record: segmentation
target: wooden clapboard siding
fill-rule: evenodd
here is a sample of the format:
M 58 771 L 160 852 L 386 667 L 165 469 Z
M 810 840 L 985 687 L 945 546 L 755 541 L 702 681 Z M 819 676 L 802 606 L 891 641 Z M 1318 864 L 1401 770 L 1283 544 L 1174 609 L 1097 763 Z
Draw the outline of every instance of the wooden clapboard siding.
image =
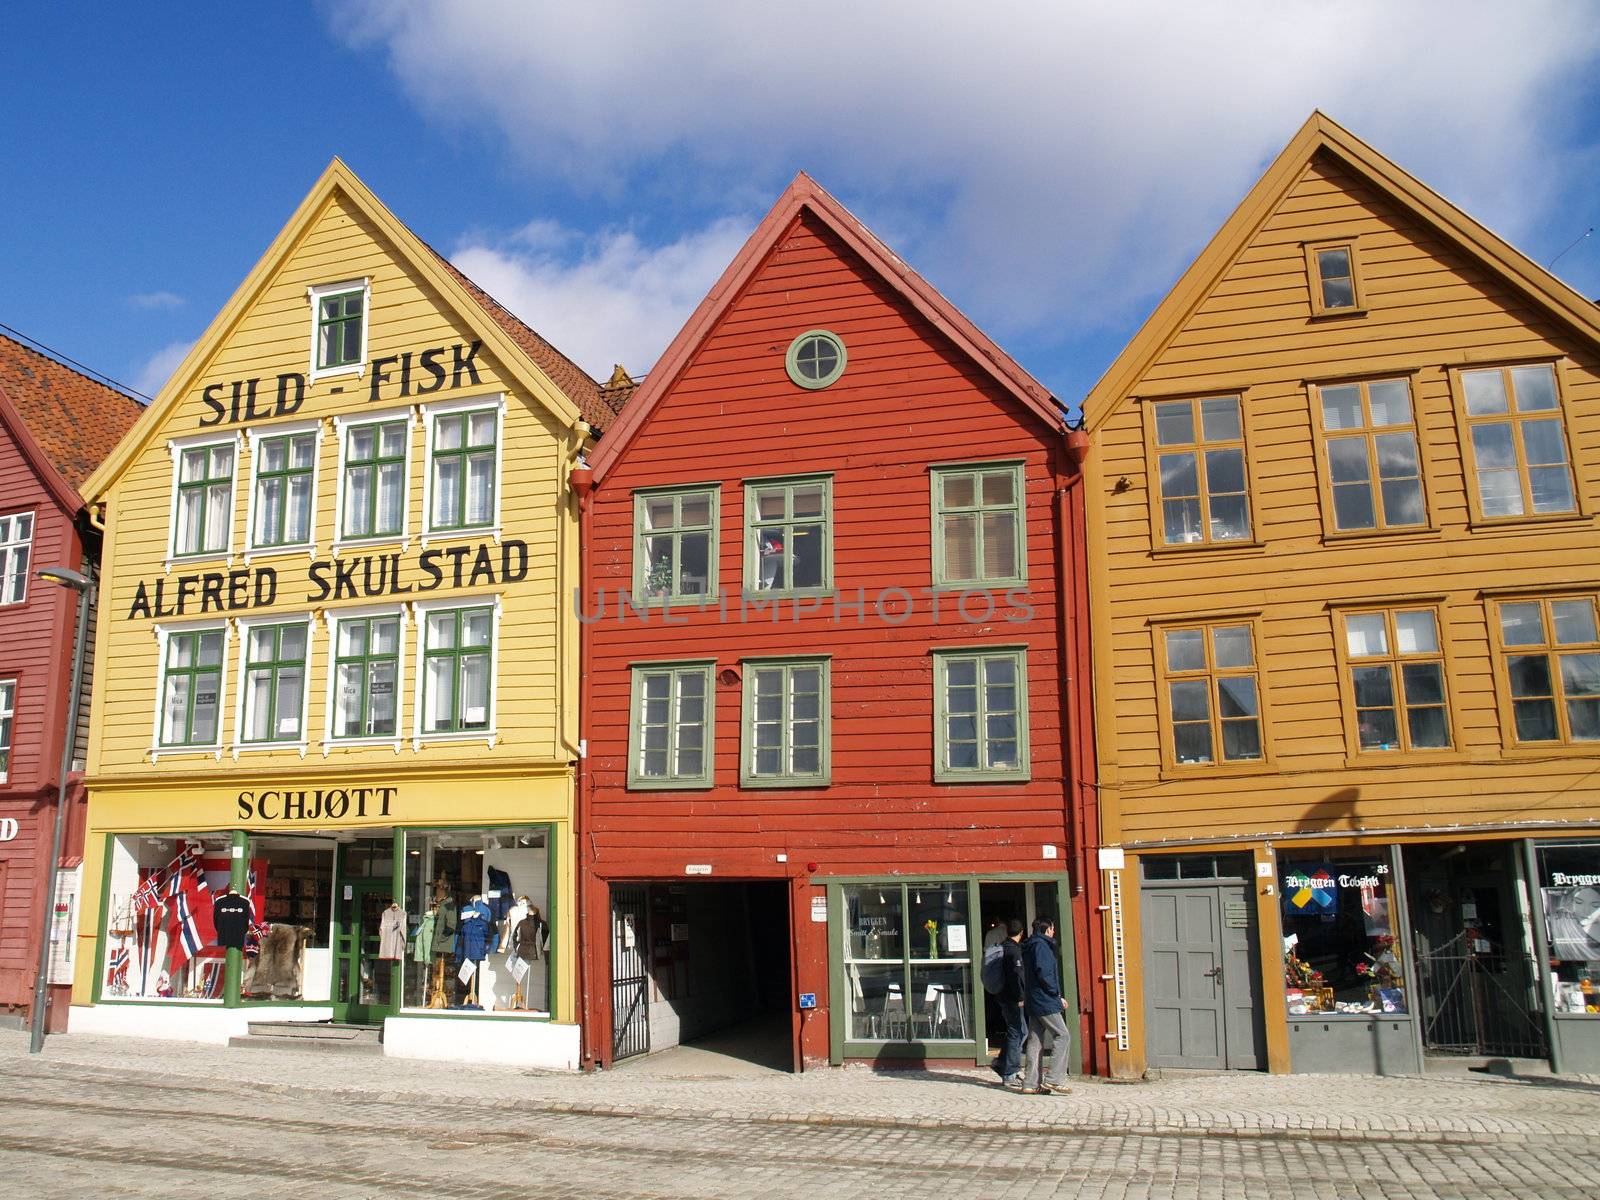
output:
M 333 748 L 333 764 L 389 766 L 519 758 L 566 761 L 562 731 L 575 724 L 571 680 L 577 652 L 564 596 L 562 557 L 575 553 L 575 521 L 564 496 L 570 434 L 523 382 L 529 363 L 511 369 L 485 344 L 475 358 L 481 382 L 401 397 L 399 363 L 388 364 L 389 380 L 374 401 L 369 370 L 308 381 L 303 405 L 291 416 L 248 423 L 254 434 L 270 433 L 275 423 L 319 423 L 312 553 L 246 554 L 252 451 L 242 445 L 236 474 L 232 560 L 167 566 L 174 473 L 168 440 L 212 433 L 225 438 L 245 425 L 201 426 L 215 416 L 201 400 L 208 384 L 261 378 L 259 407 L 271 408 L 278 374 L 309 374 L 312 326 L 308 287 L 365 278 L 370 281 L 367 361 L 480 340 L 481 334 L 454 297 L 446 296 L 385 231 L 379 218 L 345 190 L 332 188 L 281 260 L 200 361 L 188 365 L 181 394 L 159 414 L 162 423 L 111 481 L 105 498 L 109 528 L 100 649 L 102 676 L 115 682 L 96 696 L 93 775 L 109 777 L 179 769 L 203 778 L 236 770 L 232 757 L 163 752 L 159 764 L 150 763 L 160 668 L 151 618 L 128 619 L 138 587 L 192 572 L 268 566 L 278 572 L 277 600 L 271 607 L 202 617 L 197 608 L 171 621 L 313 614 L 306 735 L 318 759 L 328 715 L 331 651 L 326 616 L 338 608 L 416 600 L 470 603 L 499 596 L 503 605 L 497 659 L 496 743 L 426 743 L 399 761 L 391 748 Z M 337 601 L 311 600 L 310 562 L 329 559 L 336 535 L 339 447 L 333 419 L 481 397 L 488 402 L 506 397 L 500 477 L 502 539 L 520 539 L 529 545 L 527 578 L 513 584 L 454 588 L 449 583 L 432 592 Z M 409 426 L 408 540 L 342 551 L 340 559 L 400 552 L 404 582 L 417 584 L 427 458 L 426 433 L 414 419 Z M 240 638 L 236 630 L 228 648 L 221 742 L 231 747 L 240 715 Z M 404 638 L 399 727 L 404 735 L 414 729 L 418 628 L 412 621 Z M 270 770 L 275 762 L 301 764 L 298 750 L 249 750 L 241 759 Z M 486 534 L 430 535 L 428 547 L 476 546 Z
M 634 490 L 670 484 L 721 483 L 718 582 L 732 596 L 733 620 L 724 624 L 717 611 L 674 610 L 675 626 L 614 613 L 586 627 L 590 673 L 588 749 L 595 799 L 587 839 L 597 871 L 614 874 L 717 855 L 793 853 L 816 861 L 824 873 L 1050 869 L 1040 845 L 1065 845 L 1059 573 L 1054 520 L 1058 437 L 936 331 L 813 216 L 792 222 L 633 439 L 591 502 L 590 586 L 611 597 L 632 586 Z M 626 785 L 631 663 L 714 656 L 720 670 L 752 656 L 831 654 L 831 786 L 791 790 L 739 788 L 741 683 L 716 684 L 715 787 L 694 791 L 629 791 Z M 937 621 L 931 613 L 930 465 L 968 460 L 1021 460 L 1025 465 L 1029 621 L 1009 624 L 1014 611 L 1001 592 L 992 617 L 973 599 L 965 620 L 950 594 Z M 933 648 L 986 644 L 1027 646 L 1032 779 L 1026 783 L 953 785 L 933 784 Z M 743 573 L 744 481 L 804 472 L 833 475 L 834 584 L 839 601 L 867 604 L 862 618 L 834 603 L 780 600 L 745 624 L 736 620 Z M 822 392 L 803 392 L 786 377 L 784 353 L 796 334 L 824 326 L 845 341 L 850 359 L 844 377 Z M 901 624 L 877 619 L 874 600 L 891 587 L 912 593 L 915 612 Z
M 1104 835 L 1109 842 L 1480 823 L 1594 821 L 1600 814 L 1599 752 L 1505 750 L 1484 593 L 1500 589 L 1600 585 L 1600 351 L 1593 336 L 1508 275 L 1490 255 L 1463 243 L 1381 177 L 1325 145 L 1306 156 L 1234 255 L 1212 260 L 1191 308 L 1163 329 L 1140 334 L 1151 351 L 1088 404 L 1097 431 L 1089 499 L 1098 537 L 1092 556 L 1097 609 L 1097 699 L 1102 767 L 1116 784 L 1102 794 Z M 1449 368 L 1530 359 L 1559 362 L 1583 519 L 1472 527 L 1458 412 L 1450 390 Z M 1458 747 L 1450 755 L 1396 759 L 1349 756 L 1331 605 L 1438 598 Z M 1261 613 L 1261 679 L 1272 736 L 1272 764 L 1253 771 L 1182 773 L 1162 767 L 1153 622 L 1235 612 Z M 1308 382 L 1410 373 L 1432 530 L 1343 540 L 1325 537 L 1315 457 L 1320 451 Z M 1242 393 L 1251 469 L 1251 505 L 1258 545 L 1170 551 L 1153 547 L 1143 405 L 1153 398 Z M 1312 319 L 1303 243 L 1355 237 L 1366 312 Z

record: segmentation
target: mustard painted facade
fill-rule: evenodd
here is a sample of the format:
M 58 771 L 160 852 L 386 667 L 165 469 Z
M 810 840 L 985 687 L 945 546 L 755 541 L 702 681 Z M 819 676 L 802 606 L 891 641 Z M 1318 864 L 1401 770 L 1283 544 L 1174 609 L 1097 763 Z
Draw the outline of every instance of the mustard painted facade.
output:
M 1592 305 L 1320 113 L 1290 144 L 1088 398 L 1084 413 L 1094 441 L 1088 486 L 1103 863 L 1117 890 L 1108 1008 L 1123 1015 L 1113 1036 L 1115 1072 L 1135 1076 L 1150 1067 L 1408 1071 L 1432 1057 L 1549 1057 L 1575 1069 L 1596 1061 L 1600 954 L 1559 936 L 1569 885 L 1600 865 L 1600 634 L 1600 316 Z
M 573 765 L 577 757 L 576 507 L 566 477 L 590 437 L 594 384 L 430 251 L 335 161 L 118 451 L 85 489 L 106 524 L 88 780 L 90 807 L 74 1017 L 82 1027 L 147 1028 L 174 1006 L 217 1036 L 243 1033 L 235 1013 L 281 1010 L 292 1020 L 386 1021 L 388 1052 L 571 1065 L 576 1052 L 572 888 Z M 211 902 L 230 886 L 253 905 L 244 948 L 215 921 L 186 929 L 180 893 L 200 886 Z M 264 941 L 275 927 L 293 928 L 300 945 Z M 417 1021 L 451 1014 L 465 1032 Z M 452 953 L 442 952 L 449 909 Z

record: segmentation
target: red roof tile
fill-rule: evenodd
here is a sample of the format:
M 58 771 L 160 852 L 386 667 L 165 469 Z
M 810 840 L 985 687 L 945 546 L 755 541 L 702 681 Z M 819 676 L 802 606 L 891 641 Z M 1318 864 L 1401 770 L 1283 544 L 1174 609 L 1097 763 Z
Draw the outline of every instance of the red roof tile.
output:
M 136 400 L 0 333 L 0 388 L 15 407 L 54 468 L 75 491 L 108 455 L 144 410 Z
M 599 433 L 609 425 L 616 411 L 603 397 L 601 387 L 586 373 L 529 326 L 523 322 L 430 246 L 429 248 L 453 276 L 485 311 L 579 409 L 585 421 Z

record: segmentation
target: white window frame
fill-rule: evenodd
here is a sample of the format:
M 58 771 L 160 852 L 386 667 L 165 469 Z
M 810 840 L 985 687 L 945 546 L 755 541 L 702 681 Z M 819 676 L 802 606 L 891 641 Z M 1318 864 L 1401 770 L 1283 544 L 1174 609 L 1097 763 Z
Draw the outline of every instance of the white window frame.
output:
M 310 342 L 308 360 L 308 381 L 313 384 L 323 379 L 346 375 L 363 376 L 368 358 L 371 306 L 371 282 L 369 276 L 313 286 L 307 288 L 310 312 Z M 318 345 L 320 302 L 323 297 L 359 290 L 363 293 L 361 348 L 357 363 L 318 369 Z
M 0 767 L 0 785 L 9 781 L 10 767 L 15 753 L 16 739 L 16 695 L 19 681 L 16 677 L 0 678 L 0 694 L 4 694 L 9 688 L 9 695 L 0 706 L 0 718 L 11 718 L 10 741 L 0 745 L 5 751 L 5 765 Z
M 234 541 L 239 469 L 244 447 L 244 436 L 239 430 L 226 434 L 210 433 L 170 439 L 167 444 L 172 465 L 169 504 L 169 516 L 164 568 L 168 574 L 176 563 L 188 564 L 224 560 L 231 566 L 235 553 Z M 222 550 L 201 552 L 193 554 L 178 554 L 176 547 L 176 522 L 182 454 L 187 450 L 219 445 L 230 442 L 233 447 L 233 467 L 231 480 L 227 544 Z
M 151 762 L 158 762 L 161 758 L 179 755 L 208 754 L 220 762 L 223 752 L 225 719 L 227 712 L 225 700 L 228 683 L 227 674 L 234 623 L 229 620 L 208 620 L 204 621 L 158 624 L 152 630 L 157 643 L 156 677 L 155 681 L 151 746 Z M 169 637 L 176 633 L 196 633 L 219 630 L 224 634 L 219 666 L 217 742 L 203 746 L 163 746 L 160 739 L 163 710 L 166 654 Z
M 397 707 L 395 735 L 388 737 L 338 737 L 333 733 L 336 714 L 336 668 L 339 625 L 342 620 L 381 617 L 397 617 L 399 622 L 395 692 L 398 707 L 404 694 L 404 669 L 407 658 L 407 635 L 411 617 L 410 606 L 389 604 L 350 607 L 327 610 L 324 615 L 328 638 L 326 701 L 322 746 L 323 757 L 327 759 L 333 748 L 390 746 L 397 755 L 405 742 L 403 714 Z
M 412 606 L 416 637 L 413 699 L 412 748 L 417 751 L 426 743 L 467 742 L 483 741 L 492 749 L 498 741 L 498 685 L 500 680 L 501 630 L 503 607 L 501 595 L 475 595 L 467 594 L 436 600 L 414 602 Z M 425 668 L 427 614 L 433 611 L 485 606 L 492 605 L 492 646 L 488 728 L 484 730 L 429 733 L 423 731 L 423 691 Z
M 427 428 L 417 406 L 406 407 L 374 412 L 350 412 L 334 416 L 334 430 L 338 445 L 335 520 L 330 552 L 336 556 L 343 551 L 398 543 L 403 551 L 409 549 L 411 537 L 409 521 L 411 508 L 410 495 L 414 457 L 414 443 L 417 430 Z M 404 480 L 405 491 L 400 533 L 396 535 L 381 535 L 370 537 L 346 537 L 343 532 L 346 497 L 347 435 L 350 428 L 398 422 L 403 421 L 406 425 Z
M 233 619 L 238 631 L 238 673 L 239 687 L 234 706 L 234 735 L 231 744 L 232 758 L 237 760 L 241 753 L 296 751 L 304 759 L 309 747 L 309 698 L 314 659 L 315 620 L 310 612 L 296 611 Z M 252 629 L 262 626 L 292 625 L 297 623 L 305 625 L 307 641 L 303 683 L 301 735 L 299 739 L 261 742 L 248 742 L 243 739 L 243 730 L 246 722 L 249 690 L 246 686 L 250 635 Z
M 244 432 L 251 460 L 246 515 L 246 539 L 244 561 L 247 567 L 253 559 L 298 554 L 316 555 L 317 503 L 320 486 L 320 467 L 322 455 L 323 422 L 314 419 L 253 427 Z M 254 520 L 258 478 L 258 442 L 264 439 L 292 436 L 309 433 L 315 436 L 308 520 L 309 541 L 275 546 L 257 546 L 254 541 L 255 533 Z
M 29 534 L 26 540 L 14 539 L 0 544 L 0 607 L 23 604 L 27 601 L 29 580 L 34 566 L 32 551 L 34 537 L 38 524 L 38 514 L 36 509 L 24 509 L 0 515 L 14 520 L 25 516 L 30 519 Z M 29 569 L 23 572 L 22 594 L 14 600 L 4 600 L 4 590 L 6 581 L 10 574 L 10 562 L 13 550 L 26 545 L 29 555 Z
M 431 541 L 454 541 L 487 538 L 499 545 L 501 538 L 503 483 L 504 436 L 506 397 L 504 392 L 495 392 L 419 406 L 423 436 L 423 506 L 420 543 L 426 549 Z M 435 530 L 432 526 L 432 438 L 435 418 L 460 412 L 493 408 L 496 415 L 496 434 L 493 519 L 489 526 L 466 529 Z

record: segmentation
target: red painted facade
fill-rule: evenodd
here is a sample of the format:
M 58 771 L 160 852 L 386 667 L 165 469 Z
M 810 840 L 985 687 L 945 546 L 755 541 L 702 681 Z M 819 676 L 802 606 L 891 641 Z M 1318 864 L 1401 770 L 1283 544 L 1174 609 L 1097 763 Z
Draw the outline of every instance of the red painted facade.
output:
M 139 414 L 137 403 L 9 339 L 0 338 L 0 517 L 32 513 L 33 523 L 25 597 L 18 603 L 0 603 L 0 680 L 16 681 L 9 767 L 0 791 L 0 826 L 7 833 L 15 821 L 15 837 L 0 842 L 0 1012 L 26 1016 L 32 1000 L 64 739 L 67 728 L 71 666 L 78 606 L 75 591 L 37 579 L 37 570 L 54 566 L 83 571 L 98 549 L 98 534 L 81 519 L 82 502 L 74 488 Z M 70 812 L 62 861 L 75 865 L 82 851 L 83 788 L 75 777 L 69 787 Z M 64 1029 L 70 986 L 51 987 L 50 1029 Z M 82 760 L 88 685 L 81 710 L 77 758 Z
M 796 1063 L 829 1057 L 829 928 L 809 915 L 830 876 L 998 879 L 1070 871 L 1079 979 L 1093 979 L 1099 938 L 1087 936 L 1098 872 L 1085 869 L 1084 797 L 1093 796 L 1087 663 L 1080 465 L 1052 398 L 803 175 L 775 208 L 624 410 L 594 459 L 594 488 L 584 503 L 584 686 L 582 722 L 587 751 L 579 783 L 580 908 L 586 1057 L 607 1063 L 612 1042 L 609 885 L 624 880 L 685 881 L 687 866 L 710 867 L 712 880 L 787 880 L 791 903 L 789 937 L 792 993 L 816 992 L 818 1010 L 792 1015 Z M 1032 777 L 1020 783 L 934 783 L 934 649 L 1026 646 Z M 1021 462 L 1024 467 L 1027 585 L 1014 592 L 932 594 L 931 466 L 969 462 Z M 827 786 L 788 790 L 740 787 L 741 659 L 813 653 L 831 656 L 831 779 Z M 833 597 L 742 609 L 745 481 L 813 473 L 832 476 Z M 630 791 L 627 770 L 632 664 L 714 657 L 714 786 L 686 791 Z M 633 587 L 635 489 L 719 483 L 718 577 L 729 612 L 716 607 L 618 613 L 617 596 Z M 822 327 L 848 347 L 848 369 L 831 387 L 807 392 L 788 378 L 784 353 L 797 334 Z M 1082 1014 L 1085 1069 L 1099 1066 L 1099 1018 Z

